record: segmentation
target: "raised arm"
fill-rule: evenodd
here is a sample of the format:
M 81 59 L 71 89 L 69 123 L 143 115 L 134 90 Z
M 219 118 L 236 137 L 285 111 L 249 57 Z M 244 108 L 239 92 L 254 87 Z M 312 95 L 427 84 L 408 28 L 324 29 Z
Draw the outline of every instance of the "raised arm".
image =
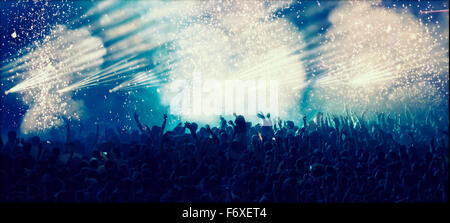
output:
M 263 119 L 265 119 L 265 117 L 263 113 L 261 112 L 257 114 L 257 117 Z
M 270 119 L 270 114 L 271 113 L 267 114 L 267 118 L 266 120 L 266 116 L 261 112 L 257 114 L 257 117 L 261 119 L 263 122 L 263 126 L 268 126 L 269 124 L 272 128 L 271 124 Z
M 198 147 L 199 144 L 199 141 L 196 133 L 197 127 L 198 127 L 196 123 L 192 123 L 186 122 L 185 125 L 185 127 L 189 129 L 191 134 L 195 141 Z
M 220 126 L 221 130 L 224 130 L 227 126 L 227 122 L 224 117 L 220 116 L 221 125 Z
M 307 117 L 305 114 L 303 117 L 303 121 L 304 127 L 302 128 L 306 128 L 307 126 L 307 122 L 306 121 Z
M 269 113 L 266 115 L 268 123 L 271 127 L 272 129 L 273 127 L 272 118 L 271 120 L 270 116 L 271 118 L 270 113 Z
M 141 134 L 144 134 L 144 131 L 141 123 L 140 123 L 138 114 L 135 112 L 137 111 L 135 111 L 133 116 L 137 125 L 138 125 L 138 127 L 141 132 Z
M 209 125 L 206 125 L 206 128 L 208 132 L 209 132 L 213 139 L 217 141 L 218 142 L 219 142 L 219 138 L 214 134 Z
M 361 115 L 361 117 L 358 116 L 358 114 L 354 113 L 354 115 L 358 124 L 361 128 L 364 127 L 364 115 L 366 114 L 366 110 L 365 109 Z
M 167 114 L 164 114 L 163 118 L 164 118 L 163 124 L 162 125 L 162 129 L 160 135 L 161 138 L 163 135 L 167 120 Z
M 323 118 L 323 114 L 322 112 L 318 112 L 316 115 L 317 120 L 317 124 L 322 127 L 324 126 Z
M 235 123 L 233 121 L 229 120 L 228 122 L 234 129 L 235 127 Z

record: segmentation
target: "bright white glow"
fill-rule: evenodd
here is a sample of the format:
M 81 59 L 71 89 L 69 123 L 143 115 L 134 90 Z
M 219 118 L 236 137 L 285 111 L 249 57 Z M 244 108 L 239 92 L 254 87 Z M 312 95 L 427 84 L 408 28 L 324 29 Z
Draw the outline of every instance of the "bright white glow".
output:
M 326 104 L 326 109 L 342 109 L 342 105 L 346 104 L 354 109 L 369 106 L 381 108 L 385 104 L 415 103 L 419 101 L 417 91 L 408 90 L 420 82 L 437 82 L 442 80 L 441 75 L 448 63 L 442 63 L 442 58 L 448 58 L 448 47 L 443 49 L 440 44 L 443 40 L 436 39 L 436 35 L 432 33 L 431 28 L 423 24 L 407 10 L 387 9 L 365 1 L 352 1 L 341 4 L 329 17 L 332 26 L 327 32 L 325 41 L 319 49 L 321 56 L 317 59 L 319 68 L 325 70 L 325 74 L 316 80 L 315 86 L 318 91 L 318 98 Z M 436 86 L 429 89 L 424 88 L 422 94 L 431 96 Z M 434 85 L 426 84 L 425 86 L 429 87 Z
M 123 58 L 157 50 L 151 59 L 163 72 L 154 70 L 132 72 L 131 68 L 121 83 L 110 89 L 110 92 L 135 90 L 136 89 L 163 85 L 159 92 L 164 105 L 169 105 L 173 95 L 168 89 L 172 82 L 180 80 L 192 81 L 194 72 L 199 72 L 205 80 L 211 79 L 220 81 L 225 79 L 248 80 L 253 79 L 270 81 L 275 79 L 280 85 L 281 98 L 279 110 L 284 112 L 284 117 L 300 98 L 299 89 L 305 86 L 305 73 L 298 50 L 305 46 L 302 37 L 296 27 L 283 18 L 274 17 L 274 12 L 290 5 L 289 1 L 176 1 L 170 2 L 160 1 L 138 2 L 123 5 L 119 4 L 108 6 L 111 10 L 95 12 L 101 18 L 91 26 L 98 31 L 104 26 L 109 27 L 99 34 L 104 40 L 113 43 L 108 48 L 108 54 L 105 58 L 106 63 L 115 63 Z M 114 69 L 90 74 L 84 79 L 59 91 L 66 92 L 88 86 L 107 83 L 120 80 Z M 195 117 L 185 117 L 193 120 L 200 119 L 204 120 L 212 117 L 199 116 Z
M 164 104 L 170 105 L 175 93 L 170 89 L 171 83 L 181 80 L 194 81 L 193 73 L 200 73 L 202 80 L 215 80 L 221 82 L 228 80 L 241 80 L 244 84 L 246 80 L 262 80 L 267 81 L 276 80 L 280 84 L 279 105 L 280 116 L 287 117 L 290 109 L 297 103 L 300 97 L 295 88 L 304 84 L 305 78 L 304 68 L 300 60 L 300 55 L 294 53 L 303 46 L 302 37 L 293 25 L 283 18 L 274 18 L 272 12 L 288 5 L 288 2 L 262 1 L 225 1 L 223 2 L 197 2 L 193 7 L 201 9 L 201 13 L 194 18 L 185 19 L 175 22 L 181 25 L 176 29 L 177 37 L 174 42 L 174 50 L 168 52 L 173 62 L 170 66 L 169 84 L 162 88 L 161 99 Z M 200 114 L 192 112 L 182 117 L 190 120 L 209 121 L 217 117 L 210 114 Z M 192 91 L 182 91 L 207 99 L 211 92 L 199 92 L 204 86 L 198 88 L 194 86 Z M 247 100 L 248 95 L 244 93 L 244 97 L 234 97 L 235 104 L 241 104 Z M 200 11 L 187 8 L 186 11 Z M 192 97 L 185 94 L 184 98 Z M 195 108 L 202 105 L 192 106 Z M 242 87 L 246 91 L 243 83 Z

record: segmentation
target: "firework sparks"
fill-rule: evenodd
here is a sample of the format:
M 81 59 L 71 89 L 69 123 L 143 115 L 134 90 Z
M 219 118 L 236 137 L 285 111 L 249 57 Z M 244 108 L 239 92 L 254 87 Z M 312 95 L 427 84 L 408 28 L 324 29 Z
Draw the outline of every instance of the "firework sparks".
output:
M 301 55 L 297 53 L 303 45 L 302 37 L 296 28 L 286 20 L 282 18 L 274 18 L 272 13 L 289 5 L 288 3 L 271 1 L 265 2 L 228 1 L 224 2 L 211 2 L 194 4 L 195 9 L 190 9 L 186 11 L 198 11 L 203 12 L 196 17 L 192 18 L 181 17 L 176 28 L 178 34 L 174 44 L 176 50 L 169 52 L 169 58 L 177 58 L 170 67 L 168 87 L 163 87 L 161 96 L 164 104 L 169 102 L 172 98 L 170 90 L 171 83 L 181 79 L 188 80 L 193 80 L 192 73 L 200 73 L 204 80 L 224 80 L 228 79 L 235 80 L 277 80 L 280 84 L 280 90 L 285 93 L 279 97 L 280 111 L 287 112 L 300 99 L 292 89 L 303 84 L 305 79 L 304 69 L 300 59 Z M 196 120 L 204 120 L 206 115 L 185 117 Z M 236 104 L 240 104 L 246 98 L 237 98 Z M 209 93 L 200 93 L 200 95 Z
M 421 97 L 408 90 L 417 84 L 426 82 L 427 88 L 423 89 L 422 96 L 432 96 L 437 87 L 445 87 L 446 83 L 441 76 L 449 65 L 442 60 L 448 52 L 440 43 L 444 40 L 436 40 L 431 33 L 432 28 L 424 25 L 406 11 L 399 13 L 385 8 L 373 7 L 367 2 L 355 2 L 351 4 L 345 4 L 333 12 L 330 18 L 333 25 L 326 35 L 326 39 L 319 51 L 321 55 L 318 59 L 318 67 L 327 72 L 317 78 L 314 84 L 317 89 L 321 88 L 329 89 L 319 94 L 325 102 L 332 104 L 334 100 L 339 105 L 343 99 L 355 108 L 371 105 L 375 107 L 385 104 L 393 104 L 398 103 L 402 100 L 418 103 Z M 361 18 L 356 21 L 350 18 Z M 328 96 L 326 92 L 334 92 Z M 327 106 L 337 108 L 338 106 Z
M 35 42 L 24 57 L 18 58 L 10 64 L 20 63 L 22 67 L 18 70 L 9 64 L 10 69 L 5 69 L 6 74 L 15 72 L 14 76 L 9 76 L 8 80 L 23 80 L 4 93 L 6 94 L 15 93 L 19 93 L 22 97 L 23 103 L 29 106 L 24 118 L 21 127 L 22 132 L 27 133 L 33 131 L 40 131 L 63 124 L 62 123 L 61 117 L 77 119 L 80 117 L 80 108 L 83 103 L 72 100 L 71 96 L 58 93 L 58 90 L 68 86 L 70 82 L 78 77 L 83 76 L 82 72 L 85 72 L 94 70 L 103 63 L 102 58 L 106 53 L 101 40 L 91 36 L 89 32 L 85 29 L 73 30 L 68 30 L 63 26 L 57 26 L 53 30 L 42 42 Z

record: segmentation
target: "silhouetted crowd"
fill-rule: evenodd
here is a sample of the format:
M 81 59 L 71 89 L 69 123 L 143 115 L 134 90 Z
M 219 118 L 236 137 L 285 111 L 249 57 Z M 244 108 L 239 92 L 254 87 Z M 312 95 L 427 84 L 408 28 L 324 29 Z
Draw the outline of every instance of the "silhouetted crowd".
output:
M 254 125 L 240 115 L 234 115 L 234 121 L 222 119 L 217 127 L 200 127 L 195 123 L 180 123 L 173 130 L 165 131 L 167 116 L 164 117 L 162 126 L 142 126 L 136 112 L 134 116 L 138 129 L 131 132 L 119 128 L 115 130 L 108 128 L 101 135 L 98 126 L 95 132 L 85 136 L 72 134 L 70 122 L 66 119 L 66 129 L 54 131 L 67 132 L 65 140 L 54 139 L 42 140 L 37 136 L 26 140 L 19 138 L 13 130 L 8 133 L 6 143 L 1 142 L 0 173 L 0 201 L 5 202 L 313 202 L 333 203 L 338 202 L 448 202 L 448 167 L 449 163 L 448 148 L 448 117 L 440 116 L 438 112 L 431 111 L 418 117 L 407 112 L 392 116 L 382 113 L 373 114 L 371 119 L 354 113 L 343 116 L 332 116 L 319 113 L 310 119 L 299 117 L 299 127 L 292 122 L 271 118 L 269 114 L 257 114 L 261 123 Z

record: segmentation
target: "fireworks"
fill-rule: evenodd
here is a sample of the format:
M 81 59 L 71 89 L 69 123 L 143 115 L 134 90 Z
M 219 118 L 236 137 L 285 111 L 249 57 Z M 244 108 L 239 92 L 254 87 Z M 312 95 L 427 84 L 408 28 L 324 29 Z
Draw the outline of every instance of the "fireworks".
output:
M 82 102 L 72 100 L 71 96 L 58 93 L 57 91 L 62 88 L 67 87 L 72 80 L 78 78 L 83 77 L 85 72 L 93 71 L 103 63 L 103 57 L 106 53 L 101 40 L 91 36 L 89 32 L 85 29 L 73 30 L 68 30 L 63 26 L 57 26 L 52 31 L 41 43 L 37 41 L 29 48 L 28 53 L 3 67 L 6 80 L 19 82 L 15 86 L 5 92 L 6 94 L 10 93 L 19 92 L 23 101 L 29 108 L 23 120 L 21 127 L 22 132 L 40 131 L 53 127 L 58 126 L 62 124 L 62 117 L 78 119 L 81 112 Z

